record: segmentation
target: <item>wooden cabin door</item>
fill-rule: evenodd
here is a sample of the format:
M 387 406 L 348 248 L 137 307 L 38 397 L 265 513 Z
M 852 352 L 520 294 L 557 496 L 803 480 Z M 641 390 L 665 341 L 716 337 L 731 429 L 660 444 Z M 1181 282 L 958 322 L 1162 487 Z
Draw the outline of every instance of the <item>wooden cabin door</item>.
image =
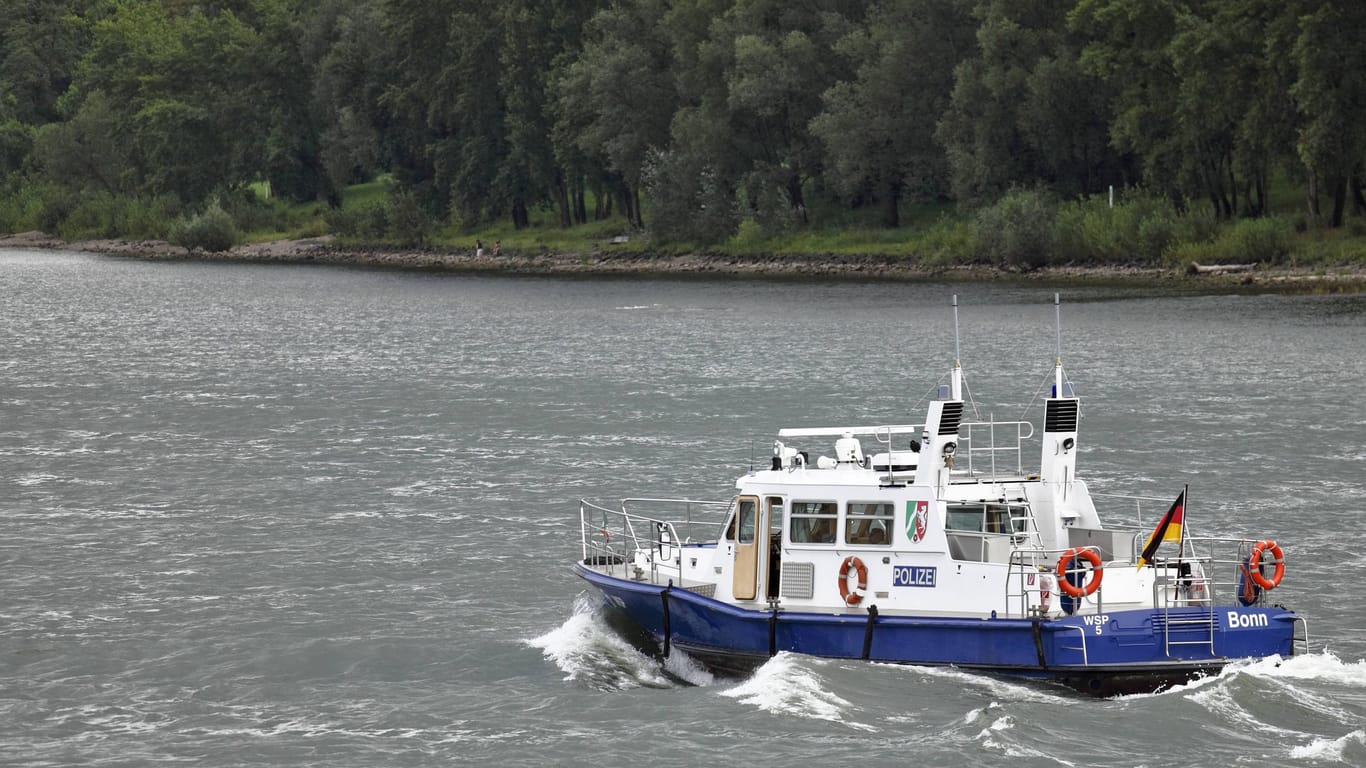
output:
M 738 499 L 737 513 L 736 546 L 733 573 L 733 597 L 738 600 L 754 600 L 757 593 L 757 578 L 759 570 L 761 545 L 767 541 L 767 525 L 759 520 L 760 507 L 758 498 L 745 496 Z

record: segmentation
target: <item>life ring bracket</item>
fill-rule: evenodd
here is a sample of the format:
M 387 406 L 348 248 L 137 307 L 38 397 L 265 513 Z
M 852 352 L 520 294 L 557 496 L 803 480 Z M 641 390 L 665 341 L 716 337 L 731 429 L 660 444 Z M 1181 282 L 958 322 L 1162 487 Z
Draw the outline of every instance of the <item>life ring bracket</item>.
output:
M 868 571 L 866 566 L 857 556 L 849 556 L 844 559 L 840 568 L 838 579 L 841 597 L 848 606 L 856 606 L 861 602 L 866 594 L 868 586 Z M 849 575 L 852 570 L 856 574 L 857 584 L 852 590 L 849 585 Z
M 1093 594 L 1100 586 L 1104 570 L 1101 558 L 1094 548 L 1080 547 L 1074 547 L 1063 552 L 1057 562 L 1056 571 L 1059 589 L 1072 598 L 1081 598 Z M 1069 570 L 1076 572 L 1077 569 L 1068 569 L 1071 563 L 1078 559 L 1085 560 L 1089 565 L 1091 577 L 1080 585 L 1073 584 L 1066 578 Z

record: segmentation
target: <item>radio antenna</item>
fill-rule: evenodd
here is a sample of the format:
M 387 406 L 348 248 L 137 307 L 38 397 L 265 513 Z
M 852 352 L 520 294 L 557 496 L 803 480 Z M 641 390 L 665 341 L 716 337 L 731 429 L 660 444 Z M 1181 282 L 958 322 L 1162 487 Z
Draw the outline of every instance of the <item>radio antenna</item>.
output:
M 962 383 L 961 360 L 958 309 L 958 295 L 954 294 L 951 303 L 953 309 L 955 349 L 953 367 L 951 373 L 951 399 L 962 400 Z
M 1055 293 L 1054 301 L 1055 307 L 1056 345 L 1055 370 L 1054 397 L 1064 397 L 1061 355 L 1061 326 L 1060 303 L 1060 293 Z

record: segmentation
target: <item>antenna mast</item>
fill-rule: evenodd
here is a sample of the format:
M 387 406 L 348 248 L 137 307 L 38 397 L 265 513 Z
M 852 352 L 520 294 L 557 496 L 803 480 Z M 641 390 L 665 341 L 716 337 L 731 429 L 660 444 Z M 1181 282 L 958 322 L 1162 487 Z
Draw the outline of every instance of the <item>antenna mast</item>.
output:
M 1055 292 L 1055 313 L 1056 343 L 1054 397 L 1063 397 L 1063 380 L 1061 356 L 1061 326 L 1060 303 L 1060 294 Z
M 958 297 L 955 293 L 952 298 L 953 315 L 954 319 L 955 349 L 955 355 L 953 367 L 951 371 L 951 400 L 962 400 L 961 388 L 962 380 L 958 312 Z

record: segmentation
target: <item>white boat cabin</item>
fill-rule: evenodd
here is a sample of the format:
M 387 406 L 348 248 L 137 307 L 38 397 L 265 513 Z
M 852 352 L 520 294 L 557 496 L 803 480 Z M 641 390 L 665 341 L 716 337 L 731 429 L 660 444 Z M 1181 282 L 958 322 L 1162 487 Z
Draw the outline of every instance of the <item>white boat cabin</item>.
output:
M 1135 568 L 1146 531 L 1104 529 L 1085 483 L 1075 477 L 1079 402 L 1075 397 L 1047 398 L 1038 472 L 1022 469 L 1024 442 L 1034 437 L 1029 422 L 963 422 L 963 400 L 947 399 L 930 402 L 925 424 L 781 430 L 770 468 L 740 476 L 719 536 L 704 544 L 688 538 L 681 524 L 651 519 L 661 535 L 634 550 L 629 566 L 637 580 L 674 584 L 739 606 L 805 612 L 863 612 L 872 604 L 882 613 L 972 617 L 1053 617 L 1144 607 L 1207 604 L 1204 573 L 1165 567 Z M 1094 592 L 1073 598 L 1059 592 L 1058 557 L 1075 546 L 1094 554 L 1094 570 L 1081 561 L 1069 566 L 1076 591 L 1090 579 L 1099 582 Z M 811 458 L 808 448 L 832 447 L 834 455 Z

